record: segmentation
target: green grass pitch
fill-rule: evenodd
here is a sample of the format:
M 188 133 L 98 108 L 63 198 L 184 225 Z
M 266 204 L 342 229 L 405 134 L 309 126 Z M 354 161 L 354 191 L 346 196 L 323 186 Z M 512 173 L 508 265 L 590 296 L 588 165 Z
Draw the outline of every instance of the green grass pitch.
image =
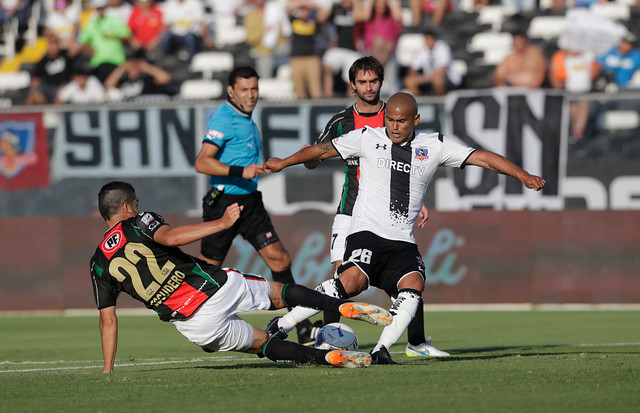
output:
M 354 369 L 278 364 L 242 353 L 205 353 L 182 337 L 170 324 L 161 322 L 152 316 L 120 316 L 119 344 L 115 373 L 99 374 L 102 365 L 97 316 L 0 316 L 0 412 L 377 412 L 640 412 L 640 311 L 550 311 L 488 312 L 429 312 L 425 314 L 427 334 L 433 336 L 434 345 L 451 353 L 452 357 L 445 359 L 410 358 L 404 355 L 406 335 L 390 351 L 399 365 Z M 363 350 L 369 351 L 377 340 L 381 328 L 347 320 L 357 333 Z M 272 314 L 253 314 L 244 317 L 257 326 L 265 326 Z

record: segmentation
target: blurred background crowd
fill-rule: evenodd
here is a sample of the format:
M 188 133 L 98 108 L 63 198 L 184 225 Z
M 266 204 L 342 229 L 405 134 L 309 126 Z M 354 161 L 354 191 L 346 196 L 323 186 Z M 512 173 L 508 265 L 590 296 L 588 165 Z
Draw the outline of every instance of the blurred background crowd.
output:
M 384 96 L 403 89 L 417 95 L 443 95 L 451 90 L 509 86 L 529 88 L 554 88 L 577 94 L 594 91 L 616 92 L 640 87 L 637 35 L 640 30 L 640 8 L 635 0 L 600 1 L 593 0 L 0 0 L 0 105 L 4 107 L 33 104 L 212 99 L 223 98 L 226 77 L 234 66 L 253 65 L 261 77 L 261 96 L 274 100 L 331 98 L 349 96 L 347 69 L 356 58 L 370 54 L 385 64 Z M 576 100 L 571 106 L 573 136 L 580 140 L 588 106 Z

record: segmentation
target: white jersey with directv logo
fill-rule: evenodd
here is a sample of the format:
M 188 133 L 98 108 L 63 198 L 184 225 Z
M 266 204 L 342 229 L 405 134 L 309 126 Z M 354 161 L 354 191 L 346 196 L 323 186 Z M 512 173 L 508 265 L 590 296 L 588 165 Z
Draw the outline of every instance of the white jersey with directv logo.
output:
M 429 134 L 417 133 L 412 141 L 402 144 L 395 144 L 387 137 L 385 127 L 357 129 L 331 141 L 333 145 L 343 159 L 354 157 L 360 158 L 359 190 L 354 209 L 349 234 L 362 231 L 369 231 L 387 239 L 416 243 L 412 230 L 414 223 L 419 214 L 427 187 L 438 166 L 464 167 L 467 159 L 475 149 L 446 140 L 442 134 L 436 132 Z

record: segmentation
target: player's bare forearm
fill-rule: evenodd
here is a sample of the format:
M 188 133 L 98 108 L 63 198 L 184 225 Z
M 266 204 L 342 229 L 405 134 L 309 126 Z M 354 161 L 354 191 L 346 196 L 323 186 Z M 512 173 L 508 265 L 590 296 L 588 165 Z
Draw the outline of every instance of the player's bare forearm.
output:
M 502 156 L 490 151 L 475 151 L 468 157 L 467 164 L 479 166 L 497 173 L 511 176 L 521 181 L 526 187 L 537 191 L 541 189 L 545 186 L 546 182 L 543 178 L 530 174 L 512 162 Z
M 104 364 L 102 373 L 109 373 L 113 372 L 115 357 L 117 348 L 118 332 L 118 322 L 115 310 L 115 306 L 100 309 L 100 327 Z
M 319 162 L 325 159 L 331 158 L 339 155 L 331 143 L 322 143 L 311 146 L 305 147 L 292 155 L 284 159 L 276 158 L 272 158 L 267 161 L 264 166 L 266 172 L 278 172 L 287 167 L 298 164 L 314 161 Z
M 321 160 L 313 160 L 305 162 L 304 161 L 304 166 L 308 169 L 314 169 L 318 167 L 321 162 Z M 302 148 L 310 147 L 312 145 L 304 145 Z
M 169 225 L 165 225 L 159 228 L 154 234 L 154 241 L 160 244 L 168 246 L 179 246 L 186 245 L 223 230 L 231 227 L 238 219 L 244 207 L 235 203 L 227 207 L 224 214 L 220 219 L 189 225 L 184 225 L 173 227 Z

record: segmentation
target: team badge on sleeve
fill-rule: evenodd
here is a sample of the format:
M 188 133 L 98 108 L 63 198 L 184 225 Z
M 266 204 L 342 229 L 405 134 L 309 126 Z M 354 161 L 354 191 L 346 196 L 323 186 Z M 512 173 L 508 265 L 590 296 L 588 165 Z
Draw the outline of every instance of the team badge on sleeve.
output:
M 224 133 L 221 132 L 216 130 L 210 129 L 208 131 L 207 129 L 206 138 L 209 139 L 221 139 L 224 137 Z

